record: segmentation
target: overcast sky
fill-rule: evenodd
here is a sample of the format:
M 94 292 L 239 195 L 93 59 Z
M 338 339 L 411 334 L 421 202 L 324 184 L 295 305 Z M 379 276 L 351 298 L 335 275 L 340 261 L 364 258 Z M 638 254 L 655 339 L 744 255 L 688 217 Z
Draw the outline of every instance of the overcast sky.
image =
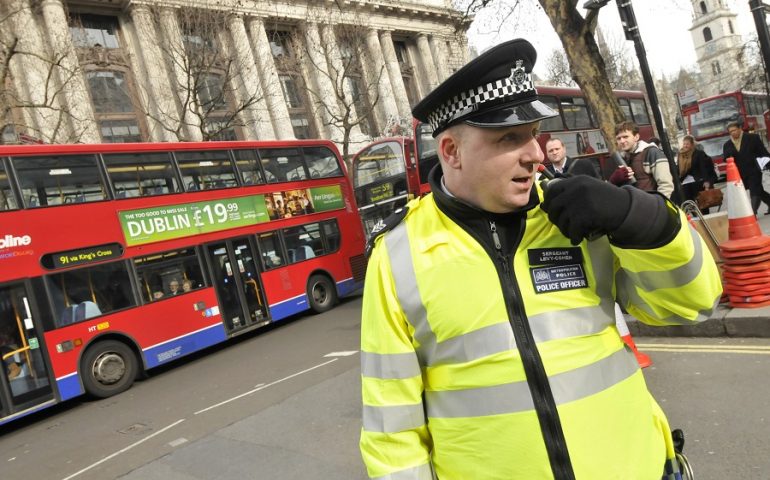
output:
M 696 63 L 691 34 L 688 30 L 692 24 L 692 8 L 690 0 L 633 0 L 633 5 L 650 68 L 656 78 L 663 74 L 667 76 L 675 75 L 681 67 L 694 67 Z M 485 11 L 478 15 L 469 32 L 469 42 L 480 51 L 506 40 L 523 37 L 532 42 L 539 53 L 535 71 L 541 77 L 545 76 L 545 64 L 552 51 L 563 47 L 550 22 L 535 0 L 524 0 L 517 14 L 507 18 L 503 31 L 494 31 L 500 23 L 501 12 Z M 600 10 L 599 25 L 610 45 L 622 45 L 635 62 L 636 57 L 632 41 L 625 41 L 615 0 Z M 736 29 L 745 38 L 756 31 L 747 0 L 727 0 L 733 11 L 738 13 Z

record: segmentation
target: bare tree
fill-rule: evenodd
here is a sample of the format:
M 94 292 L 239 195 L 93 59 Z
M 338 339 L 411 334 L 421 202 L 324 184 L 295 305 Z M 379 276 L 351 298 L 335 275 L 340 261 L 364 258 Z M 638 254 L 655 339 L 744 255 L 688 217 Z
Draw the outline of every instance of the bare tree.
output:
M 355 140 L 354 133 L 360 131 L 369 137 L 376 137 L 374 116 L 381 100 L 379 85 L 388 73 L 385 65 L 374 65 L 367 61 L 367 40 L 370 30 L 362 19 L 332 7 L 328 9 L 310 9 L 303 30 L 294 30 L 292 44 L 295 48 L 293 59 L 296 63 L 285 67 L 305 72 L 302 88 L 312 104 L 320 124 L 341 146 L 343 159 L 350 167 L 351 147 Z M 398 124 L 400 119 L 389 119 L 389 124 Z
M 146 113 L 175 140 L 231 140 L 237 138 L 236 129 L 256 129 L 259 122 L 270 123 L 269 116 L 254 115 L 255 110 L 266 110 L 262 104 L 264 97 L 255 68 L 253 57 L 248 57 L 251 51 L 248 45 L 233 45 L 248 40 L 243 38 L 231 39 L 236 34 L 231 25 L 236 12 L 228 7 L 200 9 L 191 3 L 178 8 L 156 7 L 151 8 L 154 32 L 160 40 L 159 45 L 172 101 L 155 103 L 155 109 L 149 108 Z M 154 82 L 139 82 L 145 96 L 151 98 L 159 93 L 150 91 L 160 87 Z
M 55 36 L 68 35 L 68 32 L 48 32 L 49 37 L 45 39 L 37 25 L 42 21 L 42 12 L 38 3 L 24 0 L 12 0 L 0 3 L 0 143 L 16 143 L 24 137 L 47 143 L 75 143 L 83 140 L 87 130 L 82 127 L 90 120 L 82 115 L 82 109 L 75 108 L 71 105 L 77 99 L 67 98 L 67 90 L 73 83 L 82 79 L 82 72 L 74 58 L 74 52 L 61 46 L 70 44 Z
M 550 85 L 557 86 L 574 87 L 575 83 L 572 77 L 567 59 L 563 51 L 556 49 L 554 49 L 546 61 L 546 82 Z

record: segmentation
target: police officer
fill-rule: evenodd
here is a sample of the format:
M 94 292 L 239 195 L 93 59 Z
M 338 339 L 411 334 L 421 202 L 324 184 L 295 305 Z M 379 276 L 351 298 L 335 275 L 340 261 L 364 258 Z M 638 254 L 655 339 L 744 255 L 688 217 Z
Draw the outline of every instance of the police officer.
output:
M 708 251 L 677 208 L 662 196 L 627 187 L 621 188 L 584 175 L 553 181 L 545 193 L 534 182 L 534 171 L 544 156 L 536 140 L 539 121 L 557 114 L 539 100 L 530 76 L 537 53 L 527 41 L 515 39 L 488 50 L 442 83 L 413 109 L 415 118 L 433 125 L 441 164 L 428 176 L 433 193 L 413 201 L 377 235 L 368 266 L 364 293 L 361 331 L 363 420 L 360 448 L 370 477 L 393 479 L 641 479 L 674 478 L 676 466 L 667 420 L 647 389 L 641 370 L 615 329 L 614 304 L 616 297 L 638 320 L 653 324 L 688 324 L 705 319 L 721 294 L 720 276 Z

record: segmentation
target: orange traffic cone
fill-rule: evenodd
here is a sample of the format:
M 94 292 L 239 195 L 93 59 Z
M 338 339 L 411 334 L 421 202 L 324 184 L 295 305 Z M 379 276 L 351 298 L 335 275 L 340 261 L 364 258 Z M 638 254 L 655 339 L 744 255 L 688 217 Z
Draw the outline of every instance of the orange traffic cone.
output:
M 770 237 L 763 235 L 752 209 L 737 168 L 733 158 L 727 158 L 727 185 L 728 223 L 728 240 L 720 244 L 720 253 L 724 260 L 723 271 L 723 292 L 728 295 L 731 306 L 753 308 L 770 305 L 770 285 L 767 281 L 770 276 Z
M 733 158 L 726 159 L 727 179 L 726 185 L 728 212 L 728 241 L 720 243 L 720 247 L 727 256 L 735 256 L 734 252 L 739 252 L 743 255 L 762 253 L 766 252 L 770 246 L 770 237 L 764 237 L 751 207 L 750 201 Z
M 615 302 L 615 308 L 616 326 L 621 337 L 626 345 L 631 349 L 635 356 L 637 361 L 641 368 L 645 368 L 651 366 L 653 362 L 649 356 L 639 351 L 636 346 L 631 335 L 627 325 L 622 311 L 619 305 Z

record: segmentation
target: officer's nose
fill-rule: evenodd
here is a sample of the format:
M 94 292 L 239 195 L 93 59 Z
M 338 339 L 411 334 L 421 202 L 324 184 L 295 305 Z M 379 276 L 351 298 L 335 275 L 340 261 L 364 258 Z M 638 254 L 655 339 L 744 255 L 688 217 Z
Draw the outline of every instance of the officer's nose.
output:
M 522 147 L 522 151 L 520 156 L 520 160 L 522 164 L 530 165 L 532 164 L 541 163 L 544 159 L 544 155 L 542 150 L 540 146 L 535 137 L 532 137 L 529 142 Z

